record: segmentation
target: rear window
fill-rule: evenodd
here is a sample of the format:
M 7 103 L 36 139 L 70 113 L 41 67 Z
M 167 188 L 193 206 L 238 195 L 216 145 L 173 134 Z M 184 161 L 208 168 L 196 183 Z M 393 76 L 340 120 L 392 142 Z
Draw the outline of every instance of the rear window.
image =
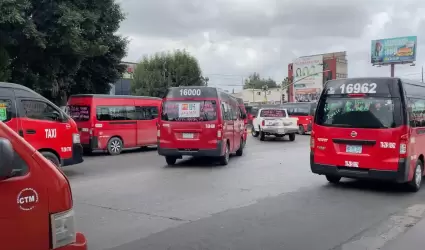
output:
M 286 117 L 286 113 L 285 110 L 277 110 L 269 109 L 271 110 L 266 109 L 266 110 L 264 109 L 262 110 L 261 111 L 260 116 L 263 117 Z
M 310 104 L 286 104 L 282 106 L 288 110 L 288 114 L 294 116 L 310 116 L 314 115 L 315 109 L 315 104 Z
M 208 100 L 204 101 L 164 101 L 163 106 L 161 117 L 162 120 L 167 121 L 194 122 L 201 121 L 213 121 L 217 119 L 217 106 L 215 100 Z
M 393 128 L 402 125 L 401 106 L 399 98 L 372 97 L 362 98 L 349 98 L 327 97 L 319 103 L 317 116 L 316 117 L 316 123 L 323 126 L 340 127 L 365 128 Z
M 0 99 L 0 121 L 5 122 L 10 120 L 12 115 L 12 111 L 11 104 L 12 104 L 10 100 L 2 99 Z
M 75 121 L 88 121 L 90 118 L 90 106 L 68 105 L 70 106 L 67 106 L 66 110 L 69 116 Z

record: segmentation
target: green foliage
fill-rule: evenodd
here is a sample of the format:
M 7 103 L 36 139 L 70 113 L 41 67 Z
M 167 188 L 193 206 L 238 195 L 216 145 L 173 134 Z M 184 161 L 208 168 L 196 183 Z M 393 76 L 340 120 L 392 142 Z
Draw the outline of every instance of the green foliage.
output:
M 119 66 L 121 59 L 125 56 L 126 40 L 118 36 L 114 35 L 124 17 L 119 6 L 112 0 L 73 0 L 51 1 L 29 0 L 3 0 L 0 4 L 0 36 L 5 38 L 0 40 L 0 44 L 7 52 L 7 57 L 11 59 L 7 69 L 11 71 L 9 81 L 25 85 L 39 92 L 48 98 L 58 103 L 64 104 L 70 94 L 93 91 L 94 92 L 109 92 L 109 84 L 116 81 L 124 70 L 124 66 Z M 2 13 L 8 13 L 5 17 Z
M 254 72 L 254 73 L 249 76 L 248 79 L 245 80 L 244 89 L 261 89 L 264 87 L 262 86 L 267 86 L 269 88 L 275 88 L 279 86 L 277 84 L 273 79 L 269 78 L 268 79 L 262 78 L 260 77 L 259 73 Z
M 156 53 L 155 55 L 148 57 L 144 57 L 136 67 L 131 87 L 132 94 L 137 95 L 163 97 L 169 87 L 184 86 L 204 86 L 208 82 L 208 78 L 203 78 L 201 70 L 197 60 L 186 51 L 177 50 L 172 53 Z

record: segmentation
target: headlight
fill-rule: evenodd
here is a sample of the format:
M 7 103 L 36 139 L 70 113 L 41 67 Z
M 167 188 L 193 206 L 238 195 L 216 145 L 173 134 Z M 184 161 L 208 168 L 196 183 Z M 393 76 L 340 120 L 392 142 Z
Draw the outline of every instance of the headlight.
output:
M 76 143 L 80 143 L 80 134 L 76 133 L 74 133 L 73 136 L 73 143 L 75 144 Z
M 71 208 L 71 210 L 64 212 L 53 214 L 50 215 L 52 237 L 51 235 L 52 243 L 52 248 L 54 249 L 62 247 L 76 242 L 76 236 L 75 219 L 74 212 Z

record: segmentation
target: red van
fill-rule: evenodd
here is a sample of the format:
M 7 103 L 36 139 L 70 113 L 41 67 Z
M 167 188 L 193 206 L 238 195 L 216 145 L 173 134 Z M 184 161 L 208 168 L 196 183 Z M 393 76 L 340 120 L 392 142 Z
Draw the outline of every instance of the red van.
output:
M 0 248 L 6 250 L 48 250 L 52 249 L 69 250 L 87 250 L 87 243 L 83 234 L 76 232 L 75 219 L 71 189 L 66 176 L 53 164 L 44 157 L 32 146 L 2 122 L 0 122 L 0 205 Z
M 163 100 L 161 108 L 161 116 L 158 125 L 158 151 L 159 155 L 165 156 L 167 164 L 172 165 L 184 155 L 195 156 L 215 157 L 219 158 L 221 165 L 227 165 L 229 161 L 229 156 L 234 153 L 238 156 L 242 156 L 245 143 L 244 134 L 245 129 L 244 120 L 247 117 L 241 112 L 236 98 L 216 88 L 210 87 L 196 86 L 186 87 L 171 87 Z
M 161 102 L 161 98 L 138 96 L 130 96 L 82 94 L 80 95 L 72 95 L 68 101 L 67 112 L 77 123 L 81 138 L 81 142 L 86 152 L 90 153 L 95 150 L 107 151 L 110 155 L 116 155 L 121 153 L 123 149 L 156 145 L 157 140 L 156 135 L 156 126 L 159 109 Z
M 61 109 L 45 98 L 37 93 L 21 85 L 9 83 L 0 83 L 0 120 L 20 135 L 44 156 L 58 167 L 76 164 L 83 162 L 83 154 L 78 131 L 76 123 Z
M 291 103 L 285 103 L 281 105 L 284 108 L 286 108 L 290 117 L 298 118 L 298 125 L 299 129 L 298 133 L 302 135 L 306 134 L 307 132 L 311 132 L 313 119 L 317 104 L 316 102 L 293 102 Z
M 320 98 L 315 116 L 311 138 L 311 146 L 310 163 L 312 172 L 321 175 L 325 175 L 328 181 L 334 183 L 339 182 L 341 177 L 378 179 L 394 181 L 400 183 L 407 183 L 414 191 L 418 191 L 421 185 L 425 159 L 425 87 L 423 83 L 396 78 L 381 78 L 370 77 L 366 78 L 353 78 L 333 80 L 327 82 Z

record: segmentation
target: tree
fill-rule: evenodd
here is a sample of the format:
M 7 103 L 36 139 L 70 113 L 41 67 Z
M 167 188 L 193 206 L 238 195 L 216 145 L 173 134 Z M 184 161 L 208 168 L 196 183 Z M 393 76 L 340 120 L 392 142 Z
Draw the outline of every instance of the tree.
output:
M 177 50 L 173 52 L 163 53 L 157 53 L 152 56 L 145 56 L 136 67 L 134 73 L 134 77 L 132 81 L 131 90 L 134 95 L 138 95 L 159 97 L 163 97 L 169 87 L 186 86 L 205 86 L 209 79 L 202 76 L 202 73 L 197 59 L 185 51 Z
M 126 40 L 114 35 L 124 17 L 119 6 L 112 0 L 74 0 L 52 1 L 24 0 L 6 0 L 7 4 L 0 4 L 0 13 L 8 13 L 5 9 L 14 13 L 10 19 L 0 19 L 0 34 L 6 34 L 7 41 L 3 43 L 10 60 L 10 81 L 28 86 L 57 103 L 64 104 L 70 94 L 79 93 L 81 88 L 83 92 L 94 90 L 106 93 L 109 89 L 109 83 L 117 79 L 124 68 L 119 66 L 119 62 L 125 53 Z M 23 7 L 13 7 L 18 1 Z
M 253 74 L 249 75 L 248 79 L 245 80 L 244 89 L 250 89 L 248 88 L 255 89 L 261 89 L 264 87 L 262 86 L 267 86 L 267 88 L 274 88 L 278 87 L 276 83 L 273 79 L 269 78 L 268 79 L 262 78 L 261 78 L 259 73 L 254 72 Z

